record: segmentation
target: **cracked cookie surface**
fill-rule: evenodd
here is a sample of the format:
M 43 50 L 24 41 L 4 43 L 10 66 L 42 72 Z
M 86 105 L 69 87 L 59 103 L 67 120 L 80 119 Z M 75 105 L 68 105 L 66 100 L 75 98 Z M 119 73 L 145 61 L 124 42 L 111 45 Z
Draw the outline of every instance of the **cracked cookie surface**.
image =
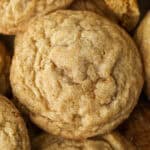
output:
M 6 94 L 8 91 L 10 86 L 9 81 L 10 64 L 10 57 L 7 51 L 6 50 L 5 46 L 0 42 L 0 93 L 2 94 Z
M 5 150 L 30 150 L 29 138 L 28 135 L 26 127 L 24 122 L 20 115 L 20 114 L 13 104 L 6 98 L 2 96 L 0 96 L 0 149 Z
M 135 150 L 136 148 L 125 139 L 117 133 L 113 132 L 113 133 L 108 134 L 104 136 L 95 138 L 96 139 L 89 139 L 81 141 L 76 141 L 68 140 L 53 136 L 49 134 L 44 133 L 37 137 L 33 140 L 33 150 L 70 150 L 106 150 Z
M 143 84 L 142 67 L 138 51 L 135 45 L 128 35 L 119 27 L 103 17 L 91 12 L 81 11 L 69 11 L 60 11 L 37 18 L 32 22 L 26 32 L 17 35 L 15 43 L 15 52 L 12 63 L 10 76 L 13 93 L 23 105 L 27 107 L 31 113 L 32 120 L 40 127 L 53 134 L 74 139 L 80 139 L 89 137 L 107 132 L 113 129 L 125 119 L 127 118 L 137 102 Z
M 30 20 L 32 18 L 37 15 L 38 15 L 56 10 L 62 8 L 64 8 L 70 4 L 74 0 L 1 0 L 0 3 L 0 33 L 9 34 L 15 34 L 18 32 L 22 31 L 26 28 L 27 24 Z
M 145 75 L 145 89 L 144 89 L 146 94 L 148 97 L 149 100 L 150 98 L 150 11 L 149 11 L 139 26 L 136 32 L 134 38 L 135 36 L 135 40 L 138 46 L 143 60 Z

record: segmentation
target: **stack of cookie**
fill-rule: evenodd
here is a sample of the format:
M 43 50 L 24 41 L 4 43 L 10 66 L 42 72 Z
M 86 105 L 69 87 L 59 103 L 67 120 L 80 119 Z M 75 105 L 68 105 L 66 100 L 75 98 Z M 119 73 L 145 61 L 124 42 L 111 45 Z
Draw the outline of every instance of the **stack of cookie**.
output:
M 56 0 L 1 0 L 0 5 L 0 43 L 0 123 L 0 149 L 7 150 L 81 150 L 137 150 L 139 145 L 128 138 L 127 134 L 121 135 L 122 133 L 117 127 L 128 118 L 138 102 L 143 86 L 144 79 L 146 79 L 146 93 L 149 95 L 149 59 L 150 38 L 149 33 L 150 18 L 149 13 L 140 26 L 135 35 L 137 46 L 130 35 L 139 21 L 140 13 L 138 4 L 136 0 Z

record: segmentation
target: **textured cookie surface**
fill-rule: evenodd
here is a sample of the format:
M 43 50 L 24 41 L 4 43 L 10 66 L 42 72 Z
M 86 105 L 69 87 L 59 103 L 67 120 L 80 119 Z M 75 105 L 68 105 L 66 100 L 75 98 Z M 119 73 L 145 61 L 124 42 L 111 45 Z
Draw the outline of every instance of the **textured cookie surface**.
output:
M 38 15 L 44 13 L 53 11 L 60 8 L 63 8 L 69 5 L 73 0 L 1 0 L 0 3 L 0 33 L 10 34 L 14 34 L 18 32 L 19 31 L 23 31 L 30 19 L 36 15 Z
M 145 76 L 145 92 L 150 100 L 150 13 L 149 11 L 139 26 L 135 35 L 135 39 L 138 46 L 143 59 L 144 66 Z
M 19 34 L 17 35 L 15 43 L 15 52 L 11 68 L 11 76 L 10 76 L 13 92 L 20 102 L 26 106 L 32 114 L 31 117 L 34 122 L 40 127 L 53 134 L 75 139 L 80 139 L 104 133 L 114 128 L 126 118 L 127 118 L 137 102 L 143 83 L 142 70 L 141 61 L 136 47 L 133 42 L 127 34 L 115 24 L 111 22 L 103 17 L 91 12 L 69 11 L 58 11 L 41 18 L 40 17 L 33 21 L 25 33 Z
M 30 146 L 29 141 L 27 130 L 25 126 L 25 124 L 18 111 L 15 107 L 9 100 L 2 96 L 0 96 L 0 149 L 3 150 L 30 150 Z
M 6 49 L 2 43 L 0 41 L 0 93 L 2 94 L 6 94 L 10 86 L 9 85 L 9 78 L 10 62 L 10 57 L 6 50 Z
M 135 150 L 135 147 L 125 140 L 123 137 L 116 133 L 112 133 L 101 137 L 99 137 L 95 139 L 90 139 L 78 142 L 77 141 L 67 140 L 53 136 L 49 134 L 43 134 L 38 137 L 34 139 L 33 144 L 33 150 L 70 150 L 128 150 Z

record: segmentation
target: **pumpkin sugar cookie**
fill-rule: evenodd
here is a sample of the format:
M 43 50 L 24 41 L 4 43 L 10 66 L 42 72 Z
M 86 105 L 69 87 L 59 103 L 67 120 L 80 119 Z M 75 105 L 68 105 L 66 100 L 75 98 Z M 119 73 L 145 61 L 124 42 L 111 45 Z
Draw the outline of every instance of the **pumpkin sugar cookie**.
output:
M 143 74 L 141 60 L 137 49 L 131 38 L 121 28 L 104 17 L 91 12 L 83 11 L 73 11 L 65 10 L 63 11 L 59 11 L 34 19 L 25 32 L 17 35 L 15 42 L 15 51 L 12 62 L 10 78 L 14 96 L 30 111 L 32 121 L 40 127 L 50 133 L 64 137 L 74 139 L 82 139 L 100 134 L 103 134 L 115 128 L 124 120 L 129 116 L 136 104 L 143 85 Z
M 0 96 L 0 149 L 3 150 L 30 150 L 30 144 L 27 130 L 24 122 L 20 114 L 13 104 L 6 98 L 2 96 Z
M 26 27 L 28 23 L 34 16 L 43 14 L 44 13 L 51 12 L 58 9 L 68 7 L 66 6 L 70 5 L 73 0 L 0 0 L 0 33 L 7 34 L 15 34 L 18 32 L 23 31 Z

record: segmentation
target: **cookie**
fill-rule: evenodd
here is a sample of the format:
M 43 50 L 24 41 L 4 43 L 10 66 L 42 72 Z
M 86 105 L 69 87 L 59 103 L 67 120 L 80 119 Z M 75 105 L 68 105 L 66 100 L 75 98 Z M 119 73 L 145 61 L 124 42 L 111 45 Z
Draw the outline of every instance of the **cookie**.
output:
M 113 21 L 114 21 L 121 25 L 129 31 L 133 29 L 135 29 L 134 28 L 138 22 L 140 14 L 140 13 L 137 0 L 76 0 L 71 6 L 72 9 L 79 10 L 88 10 L 96 12 L 100 14 L 106 15 L 105 16 Z
M 18 32 L 23 31 L 26 27 L 28 23 L 34 16 L 43 14 L 44 13 L 51 12 L 58 9 L 67 7 L 73 0 L 33 0 L 1 0 L 0 3 L 0 33 L 7 34 L 15 34 Z
M 83 149 L 88 150 L 106 150 L 104 149 L 111 150 L 136 150 L 136 148 L 130 143 L 120 135 L 117 133 L 114 132 L 107 135 L 100 137 L 99 137 L 95 139 L 89 139 L 82 141 L 75 141 L 64 139 L 50 135 L 45 133 L 35 138 L 33 142 L 33 150 L 79 150 Z
M 107 19 L 94 13 L 85 11 L 73 11 L 65 10 L 63 11 L 58 11 L 35 19 L 30 25 L 26 32 L 18 34 L 15 41 L 15 52 L 12 63 L 10 76 L 11 84 L 14 96 L 30 111 L 32 121 L 34 122 L 40 127 L 50 133 L 64 137 L 74 139 L 81 139 L 105 133 L 117 127 L 121 122 L 127 118 L 136 104 L 143 85 L 143 74 L 140 56 L 134 43 L 128 35 L 118 26 Z
M 0 42 L 0 92 L 1 94 L 5 94 L 9 91 L 10 83 L 9 85 L 9 80 L 10 64 L 10 57 L 7 51 L 6 50 L 5 46 Z
M 146 94 L 149 100 L 150 98 L 150 13 L 149 11 L 139 26 L 136 32 L 134 38 L 135 36 L 135 40 L 139 48 L 141 55 L 143 59 L 143 62 L 145 74 L 145 87 L 144 89 Z
M 13 104 L 6 98 L 2 96 L 0 96 L 0 149 L 3 150 L 30 150 L 30 146 L 29 139 L 26 127 L 24 122 L 20 114 Z

